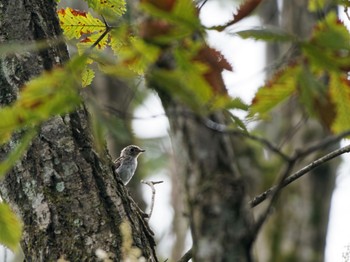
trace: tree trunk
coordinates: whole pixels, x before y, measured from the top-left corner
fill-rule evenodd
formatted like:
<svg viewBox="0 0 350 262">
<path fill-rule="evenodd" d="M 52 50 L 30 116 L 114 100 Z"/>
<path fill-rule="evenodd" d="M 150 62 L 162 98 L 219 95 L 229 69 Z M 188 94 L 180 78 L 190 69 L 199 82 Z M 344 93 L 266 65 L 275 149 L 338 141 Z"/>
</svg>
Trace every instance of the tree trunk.
<svg viewBox="0 0 350 262">
<path fill-rule="evenodd" d="M 278 206 L 270 221 L 259 236 L 257 248 L 261 261 L 323 261 L 332 191 L 334 187 L 337 163 L 327 163 L 312 171 L 310 175 L 286 189 L 286 194 L 282 194 L 280 202 L 284 204 Z M 320 141 L 330 134 L 314 120 L 310 119 L 300 124 L 303 114 L 299 104 L 293 98 L 289 102 L 273 112 L 273 123 L 268 125 L 260 125 L 258 129 L 263 130 L 269 139 L 278 145 L 280 141 L 286 141 L 285 150 L 291 152 L 299 148 L 303 148 L 311 142 Z M 318 13 L 319 17 L 315 14 L 309 12 L 307 8 L 308 2 L 303 0 L 291 1 L 283 1 L 281 17 L 280 22 L 278 18 L 277 0 L 270 0 L 265 3 L 263 15 L 264 23 L 280 27 L 290 33 L 294 34 L 303 39 L 309 39 L 312 29 L 319 18 L 323 18 L 324 14 Z M 277 64 L 286 64 L 290 62 L 286 57 L 292 57 L 298 50 L 291 54 L 291 45 L 271 43 L 267 47 L 267 64 L 271 65 L 277 61 Z M 321 151 L 317 152 L 318 156 L 323 155 L 338 146 L 334 145 Z M 298 164 L 298 169 L 317 156 L 313 155 Z M 271 71 L 267 73 L 271 76 L 275 72 Z M 330 10 L 333 6 L 328 6 Z M 270 10 L 274 10 L 272 15 Z M 325 13 L 329 11 L 324 9 Z"/>
<path fill-rule="evenodd" d="M 240 145 L 234 143 L 230 136 L 210 129 L 204 125 L 204 119 L 171 96 L 162 92 L 162 88 L 150 81 L 148 85 L 158 91 L 170 123 L 172 140 L 178 173 L 182 175 L 178 179 L 184 184 L 188 207 L 188 212 L 193 242 L 192 253 L 193 261 L 209 262 L 222 261 L 251 261 L 251 231 L 252 223 L 250 211 L 247 205 L 248 201 L 243 178 L 238 174 L 233 148 Z M 220 123 L 228 123 L 224 112 L 217 112 L 209 117 L 214 121 Z"/>
<path fill-rule="evenodd" d="M 100 156 L 95 152 L 89 130 L 87 113 L 83 106 L 79 109 L 65 116 L 57 116 L 42 124 L 38 136 L 33 141 L 28 151 L 0 184 L 0 191 L 2 196 L 23 220 L 24 230 L 21 244 L 27 261 L 54 261 L 61 257 L 71 261 L 96 261 L 96 249 L 102 249 L 114 260 L 119 261 L 135 254 L 132 248 L 137 247 L 148 261 L 157 261 L 152 233 L 122 184 L 115 176 L 108 155 Z M 61 34 L 56 13 L 56 1 L 40 0 L 25 1 L 17 0 L 15 1 L 2 1 L 0 8 L 0 34 L 2 43 L 19 42 L 33 43 L 38 40 L 55 39 Z M 7 105 L 15 100 L 18 95 L 18 91 L 24 83 L 44 70 L 49 70 L 67 60 L 68 56 L 65 45 L 50 47 L 39 52 L 27 52 L 2 58 L 0 74 L 0 105 Z M 1 148 L 0 157 L 5 158 L 11 147 L 18 139 L 19 135 L 15 135 L 10 143 Z M 125 221 L 131 226 L 131 231 L 120 225 Z M 130 239 L 133 243 L 133 247 L 125 245 Z"/>
</svg>

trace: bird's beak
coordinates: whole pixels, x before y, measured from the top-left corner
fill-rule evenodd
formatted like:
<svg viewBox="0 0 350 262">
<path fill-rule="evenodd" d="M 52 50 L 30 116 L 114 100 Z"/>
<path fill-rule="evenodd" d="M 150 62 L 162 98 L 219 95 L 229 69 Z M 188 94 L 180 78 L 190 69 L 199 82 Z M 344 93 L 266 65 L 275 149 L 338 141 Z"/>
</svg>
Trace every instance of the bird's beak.
<svg viewBox="0 0 350 262">
<path fill-rule="evenodd" d="M 141 152 L 145 152 L 147 150 L 143 149 L 138 150 Z"/>
</svg>

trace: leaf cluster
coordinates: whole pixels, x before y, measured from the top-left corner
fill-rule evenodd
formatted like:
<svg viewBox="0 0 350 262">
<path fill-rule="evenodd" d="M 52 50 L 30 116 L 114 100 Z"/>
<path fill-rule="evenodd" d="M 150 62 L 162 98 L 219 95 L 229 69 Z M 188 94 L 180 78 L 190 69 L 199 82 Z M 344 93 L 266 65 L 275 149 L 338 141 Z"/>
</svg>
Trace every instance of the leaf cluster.
<svg viewBox="0 0 350 262">
<path fill-rule="evenodd" d="M 311 38 L 307 40 L 300 40 L 295 36 L 267 29 L 238 32 L 238 34 L 245 38 L 252 38 L 257 40 L 272 41 L 292 41 L 301 49 L 301 54 L 279 71 L 263 86 L 257 92 L 250 108 L 250 116 L 257 114 L 264 118 L 279 104 L 291 97 L 296 96 L 309 114 L 311 116 L 318 118 L 324 125 L 335 133 L 339 133 L 350 129 L 349 109 L 350 111 L 350 82 L 348 78 L 348 73 L 350 69 L 350 35 L 343 23 L 337 17 L 335 13 L 331 13 L 315 26 Z"/>
</svg>

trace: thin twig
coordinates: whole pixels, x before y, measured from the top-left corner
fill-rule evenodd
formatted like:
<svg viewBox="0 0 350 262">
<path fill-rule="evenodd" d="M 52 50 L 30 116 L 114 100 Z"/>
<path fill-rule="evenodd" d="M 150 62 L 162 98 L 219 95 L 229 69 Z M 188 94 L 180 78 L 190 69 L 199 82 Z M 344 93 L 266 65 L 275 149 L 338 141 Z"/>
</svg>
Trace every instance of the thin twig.
<svg viewBox="0 0 350 262">
<path fill-rule="evenodd" d="M 156 191 L 154 185 L 159 184 L 164 182 L 162 181 L 147 181 L 141 180 L 141 183 L 146 184 L 151 187 L 152 193 L 152 198 L 150 210 L 148 217 L 148 219 L 150 219 L 153 212 L 154 205 L 155 201 L 155 195 Z"/>
<path fill-rule="evenodd" d="M 204 0 L 202 4 L 199 6 L 198 10 L 201 11 L 201 10 L 205 4 L 206 4 L 208 0 Z"/>
<path fill-rule="evenodd" d="M 296 153 L 295 158 L 297 158 L 299 159 L 304 157 L 314 152 L 327 147 L 338 142 L 342 139 L 350 135 L 350 130 L 346 131 L 345 131 L 335 136 L 331 136 L 324 139 L 319 143 L 312 145 L 309 147 L 303 150 L 297 150 Z"/>
<path fill-rule="evenodd" d="M 226 126 L 226 125 L 215 122 L 213 120 L 207 119 L 206 119 L 204 123 L 206 127 L 212 130 L 222 133 L 237 135 L 239 135 L 258 142 L 262 144 L 271 151 L 275 153 L 288 162 L 290 162 L 291 158 L 280 150 L 280 149 L 271 143 L 271 142 L 264 138 L 250 134 L 247 132 L 242 131 L 237 129 L 231 129 Z"/>
<path fill-rule="evenodd" d="M 350 17 L 348 12 L 348 8 L 346 5 L 344 8 L 344 12 L 346 15 L 349 21 L 350 21 Z"/>
<path fill-rule="evenodd" d="M 192 257 L 192 248 L 188 250 L 177 262 L 188 262 Z"/>
<path fill-rule="evenodd" d="M 350 145 L 341 148 L 333 151 L 330 153 L 318 159 L 317 159 L 293 174 L 289 176 L 283 181 L 282 186 L 283 187 L 287 186 L 288 185 L 314 169 L 319 166 L 331 160 L 336 157 L 341 155 L 345 153 L 349 153 L 350 151 Z M 277 188 L 277 186 L 273 186 L 261 194 L 255 197 L 249 203 L 250 207 L 255 207 L 261 203 L 269 197 Z"/>
<path fill-rule="evenodd" d="M 295 164 L 295 160 L 289 162 L 285 170 L 282 174 L 277 185 L 276 185 L 274 190 L 272 192 L 272 196 L 268 206 L 265 211 L 261 214 L 254 226 L 254 228 L 251 236 L 253 241 L 254 238 L 255 239 L 262 226 L 270 214 L 273 208 L 273 207 L 277 200 L 279 196 L 284 185 L 283 185 L 285 180 L 288 176 L 292 170 Z"/>
</svg>

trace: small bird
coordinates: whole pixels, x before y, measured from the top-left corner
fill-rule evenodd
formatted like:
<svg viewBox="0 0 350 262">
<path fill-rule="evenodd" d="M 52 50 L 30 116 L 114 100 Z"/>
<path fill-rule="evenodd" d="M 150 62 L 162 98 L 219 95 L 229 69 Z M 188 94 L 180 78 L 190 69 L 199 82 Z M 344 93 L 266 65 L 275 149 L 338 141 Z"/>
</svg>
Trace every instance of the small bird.
<svg viewBox="0 0 350 262">
<path fill-rule="evenodd" d="M 138 162 L 137 161 L 138 156 L 143 152 L 145 152 L 145 150 L 135 145 L 129 145 L 122 150 L 120 156 L 115 160 L 114 161 L 115 170 L 116 172 L 120 177 L 124 184 L 125 185 L 127 185 L 133 176 L 137 167 Z"/>
</svg>

